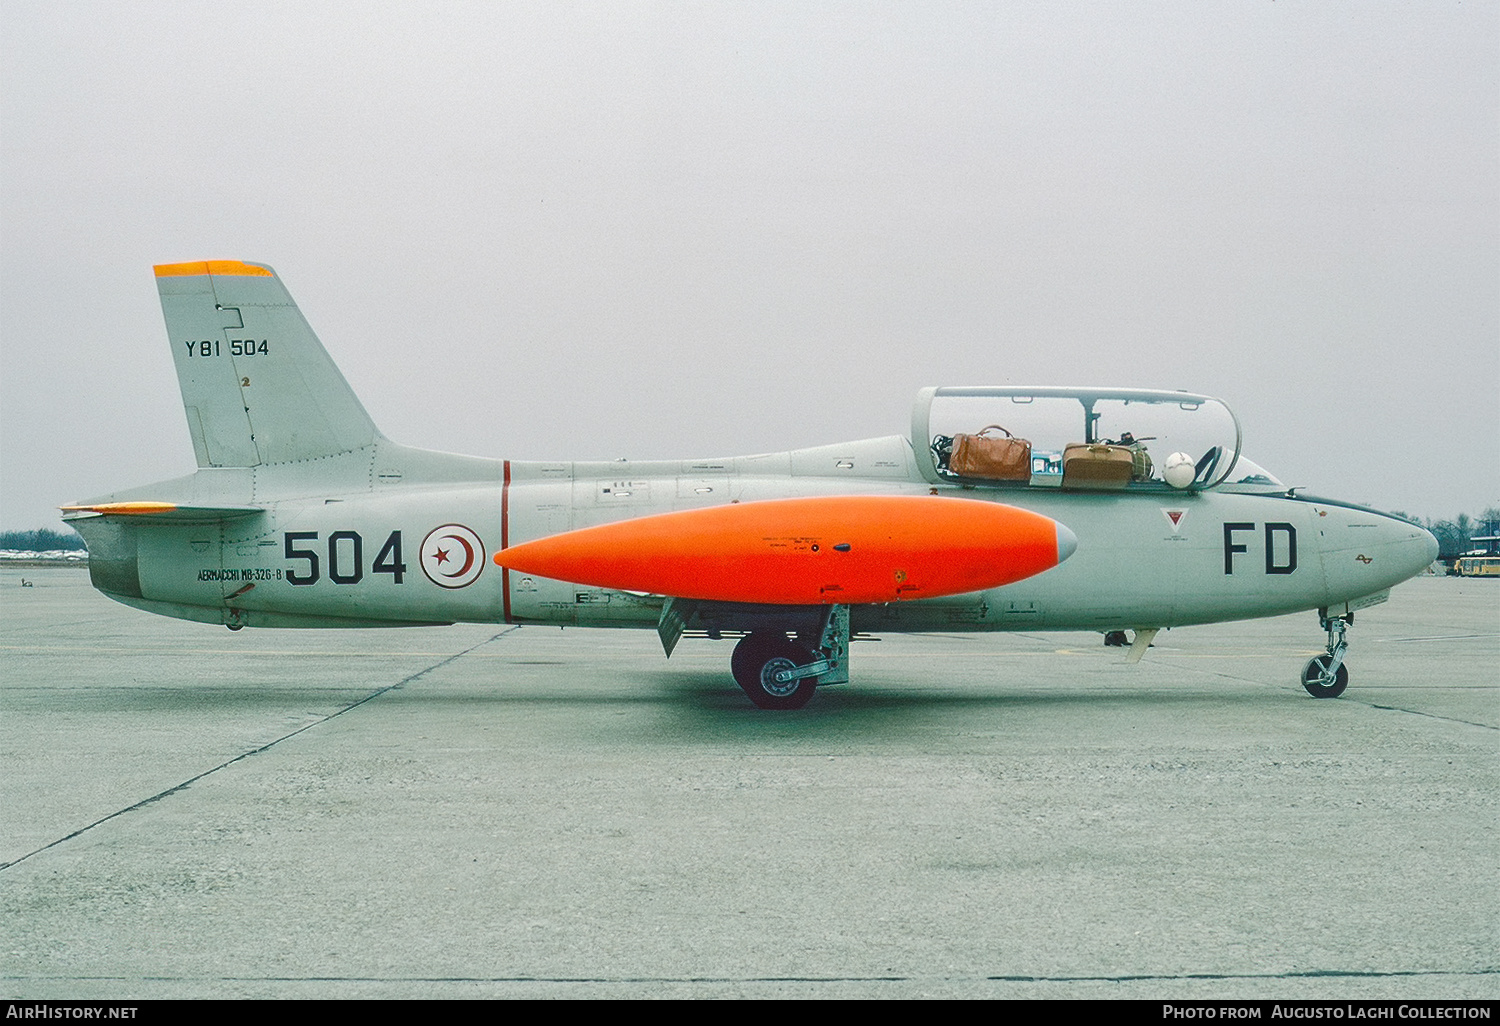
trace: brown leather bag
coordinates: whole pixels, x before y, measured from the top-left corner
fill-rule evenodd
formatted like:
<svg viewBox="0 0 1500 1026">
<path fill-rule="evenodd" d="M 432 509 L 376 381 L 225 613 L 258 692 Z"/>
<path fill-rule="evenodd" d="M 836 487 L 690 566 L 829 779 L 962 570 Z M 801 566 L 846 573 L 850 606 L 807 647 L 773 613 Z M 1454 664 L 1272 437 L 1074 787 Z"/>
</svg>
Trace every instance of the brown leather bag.
<svg viewBox="0 0 1500 1026">
<path fill-rule="evenodd" d="M 949 471 L 960 476 L 996 480 L 1012 480 L 1029 481 L 1031 445 L 1028 440 L 1017 438 L 1000 425 L 989 425 L 975 435 L 959 434 L 954 437 Z M 1005 437 L 989 437 L 991 431 L 1003 432 Z"/>
<path fill-rule="evenodd" d="M 1130 447 L 1106 443 L 1066 445 L 1063 458 L 1063 488 L 1108 489 L 1124 488 L 1131 480 L 1134 467 L 1134 457 Z"/>
</svg>

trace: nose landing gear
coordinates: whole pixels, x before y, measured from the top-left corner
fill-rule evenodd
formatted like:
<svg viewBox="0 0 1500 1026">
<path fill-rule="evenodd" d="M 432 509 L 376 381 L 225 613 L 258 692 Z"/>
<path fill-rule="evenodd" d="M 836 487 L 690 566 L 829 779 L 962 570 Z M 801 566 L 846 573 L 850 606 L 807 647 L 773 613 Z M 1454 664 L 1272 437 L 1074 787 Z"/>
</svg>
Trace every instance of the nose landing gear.
<svg viewBox="0 0 1500 1026">
<path fill-rule="evenodd" d="M 1301 679 L 1303 687 L 1313 698 L 1336 698 L 1344 692 L 1348 683 L 1348 670 L 1343 661 L 1348 646 L 1345 634 L 1352 621 L 1352 613 L 1345 616 L 1320 616 L 1320 624 L 1327 632 L 1327 654 L 1315 657 L 1307 663 L 1302 672 Z"/>
</svg>

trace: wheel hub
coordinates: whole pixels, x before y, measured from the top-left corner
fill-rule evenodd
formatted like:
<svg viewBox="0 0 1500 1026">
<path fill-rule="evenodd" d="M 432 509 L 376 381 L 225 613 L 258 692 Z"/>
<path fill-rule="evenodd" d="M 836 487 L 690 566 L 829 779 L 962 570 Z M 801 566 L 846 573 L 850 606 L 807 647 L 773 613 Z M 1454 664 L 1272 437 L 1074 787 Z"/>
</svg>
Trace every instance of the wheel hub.
<svg viewBox="0 0 1500 1026">
<path fill-rule="evenodd" d="M 787 697 L 796 691 L 800 684 L 800 678 L 789 673 L 797 668 L 796 662 L 784 657 L 776 657 L 767 661 L 762 667 L 760 677 L 760 685 L 764 691 L 779 698 Z"/>
</svg>

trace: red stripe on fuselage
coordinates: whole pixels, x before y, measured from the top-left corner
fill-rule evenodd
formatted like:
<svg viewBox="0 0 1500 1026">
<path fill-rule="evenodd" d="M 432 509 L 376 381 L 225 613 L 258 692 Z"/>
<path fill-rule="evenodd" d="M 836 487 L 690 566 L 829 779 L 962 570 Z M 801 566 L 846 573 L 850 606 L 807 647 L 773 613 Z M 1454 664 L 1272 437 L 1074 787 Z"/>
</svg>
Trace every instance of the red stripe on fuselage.
<svg viewBox="0 0 1500 1026">
<path fill-rule="evenodd" d="M 501 546 L 502 550 L 508 547 L 508 499 L 511 480 L 511 463 L 506 459 L 503 463 L 503 474 L 501 516 Z M 510 577 L 508 568 L 502 568 L 502 584 L 503 618 L 506 623 L 512 623 L 511 608 Z"/>
</svg>

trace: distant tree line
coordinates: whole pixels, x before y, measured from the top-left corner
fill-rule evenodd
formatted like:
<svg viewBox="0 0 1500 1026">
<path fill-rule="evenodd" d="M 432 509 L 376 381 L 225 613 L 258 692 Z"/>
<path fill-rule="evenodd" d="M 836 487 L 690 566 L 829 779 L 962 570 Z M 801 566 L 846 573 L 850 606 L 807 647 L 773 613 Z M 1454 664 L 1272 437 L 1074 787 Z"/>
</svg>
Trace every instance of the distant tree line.
<svg viewBox="0 0 1500 1026">
<path fill-rule="evenodd" d="M 0 532 L 0 549 L 20 551 L 81 551 L 85 549 L 84 541 L 75 531 L 68 529 L 65 533 L 43 528 L 37 530 Z"/>
<path fill-rule="evenodd" d="M 1475 538 L 1500 536 L 1500 508 L 1491 507 L 1484 510 L 1475 518 L 1461 512 L 1453 519 L 1437 520 L 1420 518 L 1403 513 L 1396 514 L 1424 527 L 1435 536 L 1439 544 L 1438 559 L 1450 562 L 1476 547 Z"/>
</svg>

